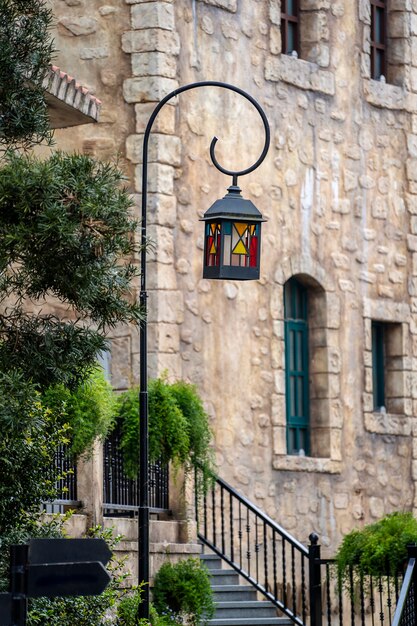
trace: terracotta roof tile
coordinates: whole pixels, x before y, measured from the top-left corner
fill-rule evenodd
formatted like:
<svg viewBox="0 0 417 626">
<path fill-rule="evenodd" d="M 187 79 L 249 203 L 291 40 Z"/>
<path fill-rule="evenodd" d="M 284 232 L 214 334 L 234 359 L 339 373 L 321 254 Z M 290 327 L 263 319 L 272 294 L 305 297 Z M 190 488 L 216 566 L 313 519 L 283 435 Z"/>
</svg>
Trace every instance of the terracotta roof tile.
<svg viewBox="0 0 417 626">
<path fill-rule="evenodd" d="M 99 116 L 101 101 L 92 94 L 89 90 L 78 83 L 75 78 L 63 71 L 59 67 L 52 65 L 44 79 L 43 85 L 46 91 L 52 96 L 65 103 L 71 107 L 76 109 L 93 120 L 97 121 Z"/>
</svg>

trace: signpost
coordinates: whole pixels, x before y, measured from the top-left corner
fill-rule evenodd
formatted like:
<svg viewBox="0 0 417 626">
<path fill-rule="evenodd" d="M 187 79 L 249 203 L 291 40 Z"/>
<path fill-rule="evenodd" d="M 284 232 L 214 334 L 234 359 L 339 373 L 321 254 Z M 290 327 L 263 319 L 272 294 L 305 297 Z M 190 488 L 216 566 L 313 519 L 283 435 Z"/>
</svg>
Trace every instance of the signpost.
<svg viewBox="0 0 417 626">
<path fill-rule="evenodd" d="M 27 614 L 27 599 L 33 597 L 54 597 L 98 595 L 104 591 L 111 579 L 105 568 L 111 557 L 111 552 L 103 539 L 31 539 L 28 545 L 11 546 L 11 556 L 10 565 L 11 577 L 9 593 L 0 593 L 0 626 L 26 626 Z"/>
</svg>

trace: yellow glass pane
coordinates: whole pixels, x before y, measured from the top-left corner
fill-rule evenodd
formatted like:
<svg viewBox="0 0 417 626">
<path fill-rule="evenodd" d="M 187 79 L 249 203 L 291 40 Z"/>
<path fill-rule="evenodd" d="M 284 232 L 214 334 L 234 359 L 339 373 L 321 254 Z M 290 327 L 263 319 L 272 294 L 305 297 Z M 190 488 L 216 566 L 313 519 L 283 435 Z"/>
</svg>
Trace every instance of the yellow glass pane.
<svg viewBox="0 0 417 626">
<path fill-rule="evenodd" d="M 250 234 L 253 236 L 255 232 L 256 226 L 257 225 L 251 225 L 250 228 Z"/>
<path fill-rule="evenodd" d="M 210 254 L 216 254 L 217 251 L 214 242 L 213 242 L 211 247 L 210 250 Z"/>
<path fill-rule="evenodd" d="M 210 224 L 210 230 L 212 235 L 214 235 L 215 234 L 216 226 L 215 224 Z"/>
<path fill-rule="evenodd" d="M 235 247 L 232 252 L 233 252 L 233 254 L 243 255 L 247 255 L 248 253 L 246 248 L 241 240 L 240 240 Z"/>
<path fill-rule="evenodd" d="M 240 236 L 241 238 L 245 232 L 247 228 L 247 224 L 243 223 L 235 223 L 234 225 L 236 229 Z"/>
</svg>

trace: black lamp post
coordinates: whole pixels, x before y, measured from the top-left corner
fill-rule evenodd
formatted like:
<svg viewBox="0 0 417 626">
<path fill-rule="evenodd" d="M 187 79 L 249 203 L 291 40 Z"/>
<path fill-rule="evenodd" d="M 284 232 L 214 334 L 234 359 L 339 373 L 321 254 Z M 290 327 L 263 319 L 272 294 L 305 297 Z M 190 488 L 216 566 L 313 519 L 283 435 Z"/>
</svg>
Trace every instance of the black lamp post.
<svg viewBox="0 0 417 626">
<path fill-rule="evenodd" d="M 149 138 L 154 121 L 162 107 L 170 100 L 183 92 L 200 87 L 219 87 L 233 91 L 243 96 L 253 104 L 261 116 L 265 131 L 265 142 L 263 150 L 257 162 L 247 169 L 235 172 L 225 169 L 218 162 L 215 155 L 216 136 L 211 142 L 210 153 L 212 161 L 216 168 L 224 174 L 232 176 L 232 185 L 223 199 L 216 201 L 204 215 L 205 227 L 204 267 L 203 278 L 246 280 L 259 278 L 261 224 L 264 220 L 261 214 L 251 201 L 243 199 L 237 185 L 238 177 L 252 172 L 263 162 L 269 149 L 270 137 L 269 125 L 265 113 L 258 103 L 246 92 L 232 85 L 215 81 L 205 81 L 185 85 L 170 93 L 161 100 L 153 111 L 145 130 L 143 142 L 142 181 L 141 252 L 141 280 L 140 303 L 146 318 L 140 327 L 140 389 L 139 432 L 140 456 L 139 473 L 138 582 L 145 582 L 143 600 L 139 606 L 138 619 L 143 618 L 149 619 L 149 513 L 148 392 L 147 339 L 147 325 L 146 256 L 148 148 Z"/>
</svg>

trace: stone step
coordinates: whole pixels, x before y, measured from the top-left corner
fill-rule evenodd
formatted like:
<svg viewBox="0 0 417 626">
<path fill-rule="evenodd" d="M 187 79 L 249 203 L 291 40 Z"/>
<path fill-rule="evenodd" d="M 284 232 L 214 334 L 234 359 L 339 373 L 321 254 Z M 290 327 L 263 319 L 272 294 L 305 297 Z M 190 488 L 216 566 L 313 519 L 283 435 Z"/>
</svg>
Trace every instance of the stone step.
<svg viewBox="0 0 417 626">
<path fill-rule="evenodd" d="M 213 591 L 216 609 L 213 619 L 208 622 L 208 626 L 282 626 L 292 624 L 290 619 L 277 616 L 277 609 L 270 601 L 257 599 L 257 592 L 255 588 L 247 584 L 239 584 L 240 578 L 237 572 L 225 563 L 215 554 L 201 554 L 200 558 L 209 570 L 211 578 L 210 584 Z"/>
<path fill-rule="evenodd" d="M 213 619 L 206 623 L 210 626 L 286 626 L 292 624 L 291 620 L 284 617 L 236 617 L 237 618 L 229 617 L 225 619 Z"/>
<path fill-rule="evenodd" d="M 277 616 L 276 608 L 270 603 L 266 601 L 241 601 L 220 602 L 216 602 L 215 619 L 223 619 L 228 617 L 235 618 L 247 618 L 251 617 L 258 618 L 273 618 Z"/>
<path fill-rule="evenodd" d="M 211 580 L 212 585 L 234 585 L 238 584 L 239 576 L 234 570 L 230 569 L 220 569 L 214 568 L 210 570 Z"/>
<path fill-rule="evenodd" d="M 238 602 L 243 601 L 254 601 L 257 597 L 256 589 L 248 585 L 213 585 L 212 583 L 211 587 L 213 591 L 215 602 L 225 602 L 234 601 Z"/>
<path fill-rule="evenodd" d="M 200 557 L 204 564 L 209 570 L 214 569 L 221 569 L 222 565 L 222 561 L 220 557 L 214 554 L 201 554 Z"/>
</svg>

